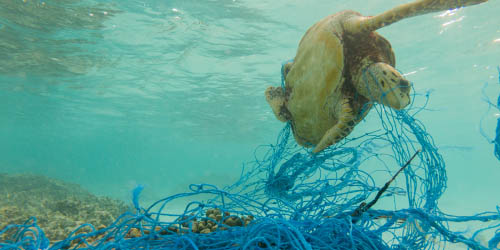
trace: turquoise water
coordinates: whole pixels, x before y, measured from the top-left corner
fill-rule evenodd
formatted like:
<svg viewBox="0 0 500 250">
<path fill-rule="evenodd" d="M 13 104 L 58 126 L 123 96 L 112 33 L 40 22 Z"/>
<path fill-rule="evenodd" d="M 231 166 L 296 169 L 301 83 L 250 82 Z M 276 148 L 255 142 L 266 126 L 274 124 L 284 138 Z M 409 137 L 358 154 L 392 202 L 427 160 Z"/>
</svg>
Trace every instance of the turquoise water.
<svg viewBox="0 0 500 250">
<path fill-rule="evenodd" d="M 80 184 L 95 193 L 128 199 L 130 190 L 138 184 L 146 185 L 144 200 L 151 201 L 186 190 L 190 183 L 210 183 L 222 186 L 234 182 L 240 175 L 242 163 L 253 160 L 253 152 L 258 145 L 273 143 L 283 124 L 276 120 L 262 94 L 268 85 L 279 85 L 281 62 L 293 58 L 299 40 L 310 25 L 325 16 L 346 9 L 354 9 L 366 15 L 373 15 L 401 3 L 401 1 L 283 1 L 241 0 L 197 1 L 58 1 L 0 1 L 0 172 L 29 172 L 42 174 Z M 446 212 L 465 215 L 494 209 L 500 202 L 500 164 L 493 154 L 493 146 L 480 133 L 479 123 L 484 116 L 483 129 L 492 139 L 498 112 L 489 109 L 482 96 L 483 85 L 488 96 L 494 101 L 499 93 L 497 66 L 500 62 L 500 3 L 496 0 L 484 4 L 450 12 L 433 14 L 407 19 L 378 31 L 392 43 L 396 55 L 397 67 L 413 83 L 416 93 L 423 94 L 430 90 L 429 108 L 418 116 L 434 139 L 447 164 L 448 188 L 439 205 Z M 376 116 L 370 114 L 364 124 L 356 128 L 360 132 L 378 125 Z"/>
</svg>

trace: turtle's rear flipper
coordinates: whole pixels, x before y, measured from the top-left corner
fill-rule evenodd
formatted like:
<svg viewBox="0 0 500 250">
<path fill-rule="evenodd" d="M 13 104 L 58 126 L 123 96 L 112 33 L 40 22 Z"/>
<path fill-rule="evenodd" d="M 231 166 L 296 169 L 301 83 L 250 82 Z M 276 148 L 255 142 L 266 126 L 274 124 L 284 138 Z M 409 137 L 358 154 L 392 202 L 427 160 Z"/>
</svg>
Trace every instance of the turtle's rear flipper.
<svg viewBox="0 0 500 250">
<path fill-rule="evenodd" d="M 489 0 L 418 0 L 413 2 L 400 5 L 381 14 L 371 17 L 356 18 L 346 22 L 345 25 L 345 29 L 352 33 L 366 32 L 370 32 L 389 25 L 405 18 L 421 15 L 429 13 L 443 11 L 463 7 L 479 4 Z"/>
<path fill-rule="evenodd" d="M 265 92 L 267 102 L 268 102 L 272 109 L 277 119 L 283 122 L 290 120 L 290 114 L 285 105 L 286 100 L 285 95 L 283 88 L 279 87 L 268 87 Z"/>
</svg>

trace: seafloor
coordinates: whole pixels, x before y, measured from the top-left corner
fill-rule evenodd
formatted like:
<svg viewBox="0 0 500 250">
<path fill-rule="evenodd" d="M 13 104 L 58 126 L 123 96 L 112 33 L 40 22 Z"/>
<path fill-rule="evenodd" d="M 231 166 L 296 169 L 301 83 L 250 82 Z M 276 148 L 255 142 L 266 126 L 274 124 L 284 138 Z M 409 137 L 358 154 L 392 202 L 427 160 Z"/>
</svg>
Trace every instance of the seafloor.
<svg viewBox="0 0 500 250">
<path fill-rule="evenodd" d="M 0 174 L 0 215 L 0 231 L 8 225 L 13 224 L 24 224 L 31 216 L 35 216 L 39 227 L 43 230 L 47 238 L 52 242 L 63 240 L 74 230 L 83 224 L 89 223 L 97 227 L 107 226 L 118 218 L 117 217 L 131 208 L 121 201 L 105 197 L 95 196 L 78 185 L 47 177 L 30 174 Z M 12 232 L 0 235 L 0 242 L 5 242 L 12 234 L 15 230 L 11 230 Z"/>
</svg>

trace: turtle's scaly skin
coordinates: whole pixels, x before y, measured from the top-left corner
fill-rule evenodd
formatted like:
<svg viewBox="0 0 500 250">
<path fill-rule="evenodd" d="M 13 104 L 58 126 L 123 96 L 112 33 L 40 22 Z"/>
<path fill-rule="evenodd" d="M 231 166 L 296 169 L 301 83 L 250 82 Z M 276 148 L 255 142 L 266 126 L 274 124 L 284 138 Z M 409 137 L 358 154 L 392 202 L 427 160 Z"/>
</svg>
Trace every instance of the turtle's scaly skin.
<svg viewBox="0 0 500 250">
<path fill-rule="evenodd" d="M 374 101 L 398 110 L 405 108 L 410 102 L 409 94 L 410 90 L 409 82 L 395 69 L 395 58 L 389 42 L 374 31 L 404 18 L 459 7 L 477 4 L 488 0 L 421 0 L 411 3 L 402 5 L 373 17 L 365 17 L 355 11 L 344 11 L 324 18 L 310 28 L 306 33 L 299 44 L 294 62 L 284 66 L 285 89 L 270 87 L 266 90 L 266 98 L 277 118 L 281 121 L 290 121 L 296 141 L 303 146 L 316 146 L 312 152 L 316 153 L 346 137 L 357 123 L 365 117 Z"/>
</svg>

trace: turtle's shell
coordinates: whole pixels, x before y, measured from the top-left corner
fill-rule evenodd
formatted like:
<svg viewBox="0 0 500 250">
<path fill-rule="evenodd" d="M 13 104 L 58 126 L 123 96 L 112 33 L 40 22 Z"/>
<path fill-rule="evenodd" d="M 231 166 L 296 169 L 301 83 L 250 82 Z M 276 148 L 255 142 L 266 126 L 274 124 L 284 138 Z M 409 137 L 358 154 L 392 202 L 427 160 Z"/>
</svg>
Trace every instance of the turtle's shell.
<svg viewBox="0 0 500 250">
<path fill-rule="evenodd" d="M 286 106 L 290 113 L 292 126 L 295 138 L 298 143 L 305 146 L 317 145 L 327 130 L 337 123 L 341 105 L 337 105 L 344 95 L 356 92 L 352 82 L 351 72 L 354 72 L 353 66 L 358 68 L 364 58 L 374 61 L 385 62 L 394 66 L 394 56 L 389 42 L 375 32 L 360 34 L 359 38 L 345 33 L 341 22 L 347 18 L 361 18 L 360 14 L 353 11 L 345 11 L 324 18 L 311 27 L 301 39 L 294 62 L 285 77 L 286 88 L 288 99 Z M 354 108 L 360 109 L 367 102 L 367 98 L 361 98 L 362 103 L 357 103 Z"/>
</svg>

